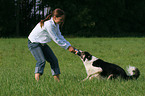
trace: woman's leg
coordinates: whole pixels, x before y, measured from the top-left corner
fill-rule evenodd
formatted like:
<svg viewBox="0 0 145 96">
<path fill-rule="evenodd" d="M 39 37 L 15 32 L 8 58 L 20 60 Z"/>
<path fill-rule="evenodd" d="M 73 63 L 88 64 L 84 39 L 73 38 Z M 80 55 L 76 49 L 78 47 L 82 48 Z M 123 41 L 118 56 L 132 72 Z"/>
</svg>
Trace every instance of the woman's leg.
<svg viewBox="0 0 145 96">
<path fill-rule="evenodd" d="M 46 61 L 42 50 L 41 47 L 41 45 L 37 43 L 32 43 L 28 42 L 28 45 L 29 49 L 37 62 L 36 64 L 35 71 L 35 79 L 38 81 L 40 79 L 40 75 L 44 74 L 43 73 Z"/>
<path fill-rule="evenodd" d="M 54 76 L 54 79 L 59 81 L 60 68 L 59 67 L 58 61 L 55 55 L 51 49 L 46 43 L 43 47 L 42 45 L 43 52 L 46 60 L 50 63 L 52 75 Z"/>
</svg>

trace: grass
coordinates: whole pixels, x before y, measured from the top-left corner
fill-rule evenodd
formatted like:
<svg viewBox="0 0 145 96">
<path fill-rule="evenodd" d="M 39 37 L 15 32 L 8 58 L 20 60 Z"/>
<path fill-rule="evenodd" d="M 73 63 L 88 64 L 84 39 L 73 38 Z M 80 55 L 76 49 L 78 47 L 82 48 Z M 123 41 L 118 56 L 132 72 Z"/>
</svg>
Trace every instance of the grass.
<svg viewBox="0 0 145 96">
<path fill-rule="evenodd" d="M 61 78 L 60 83 L 54 81 L 51 72 L 49 63 L 46 63 L 45 71 L 43 76 L 41 78 L 40 82 L 36 82 L 34 78 L 34 70 L 36 61 L 31 54 L 27 47 L 27 38 L 11 38 L 7 39 L 1 38 L 0 41 L 0 79 L 0 96 L 145 96 L 145 81 L 144 83 L 145 77 L 145 64 L 144 66 L 145 60 L 145 39 L 143 38 L 66 38 L 73 46 L 82 50 L 90 52 L 93 55 L 106 61 L 120 65 L 124 70 L 129 65 L 135 66 L 140 69 L 141 74 L 138 80 L 134 80 L 126 81 L 118 79 L 113 81 L 101 80 L 94 79 L 90 81 L 81 82 L 86 76 L 86 72 L 83 64 L 81 60 L 75 55 L 63 49 L 53 42 L 49 43 L 50 46 L 58 58 L 61 71 L 60 79 Z"/>
</svg>

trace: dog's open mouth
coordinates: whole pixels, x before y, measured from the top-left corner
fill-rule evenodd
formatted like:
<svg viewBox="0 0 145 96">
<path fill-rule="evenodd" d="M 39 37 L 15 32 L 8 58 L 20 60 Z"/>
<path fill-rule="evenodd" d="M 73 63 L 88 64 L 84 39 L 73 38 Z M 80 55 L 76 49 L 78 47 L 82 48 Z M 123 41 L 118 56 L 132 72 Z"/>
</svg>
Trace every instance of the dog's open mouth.
<svg viewBox="0 0 145 96">
<path fill-rule="evenodd" d="M 79 57 L 81 58 L 82 61 L 85 57 L 85 53 L 83 52 L 82 51 Z"/>
<path fill-rule="evenodd" d="M 80 58 L 83 59 L 85 58 L 85 55 L 81 55 Z"/>
</svg>

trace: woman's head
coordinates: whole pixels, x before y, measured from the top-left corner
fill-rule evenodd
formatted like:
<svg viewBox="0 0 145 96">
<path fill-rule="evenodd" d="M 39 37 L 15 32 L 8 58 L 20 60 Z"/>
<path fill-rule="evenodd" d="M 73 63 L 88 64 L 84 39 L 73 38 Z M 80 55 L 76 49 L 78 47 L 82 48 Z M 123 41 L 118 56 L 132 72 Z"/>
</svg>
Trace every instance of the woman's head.
<svg viewBox="0 0 145 96">
<path fill-rule="evenodd" d="M 45 19 L 40 21 L 40 26 L 42 27 L 43 26 L 45 21 L 50 19 L 51 15 L 52 16 L 55 23 L 58 24 L 63 24 L 65 16 L 65 15 L 64 11 L 59 8 L 55 9 L 52 13 L 53 14 L 49 14 Z"/>
<path fill-rule="evenodd" d="M 52 14 L 53 19 L 56 24 L 60 24 L 63 23 L 65 16 L 65 15 L 64 11 L 58 8 L 59 9 L 55 9 Z"/>
</svg>

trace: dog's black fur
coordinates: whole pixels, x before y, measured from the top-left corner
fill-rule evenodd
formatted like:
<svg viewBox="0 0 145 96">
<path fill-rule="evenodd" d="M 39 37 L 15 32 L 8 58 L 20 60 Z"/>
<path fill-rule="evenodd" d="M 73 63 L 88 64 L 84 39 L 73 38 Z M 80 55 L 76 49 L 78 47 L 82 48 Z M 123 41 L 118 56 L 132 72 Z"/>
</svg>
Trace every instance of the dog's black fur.
<svg viewBox="0 0 145 96">
<path fill-rule="evenodd" d="M 121 77 L 121 78 L 126 80 L 133 79 L 137 79 L 139 77 L 140 73 L 140 72 L 137 67 L 133 72 L 134 72 L 134 75 L 130 76 L 127 75 L 124 69 L 119 66 L 118 65 L 106 62 L 100 59 L 99 59 L 95 61 L 94 61 L 92 65 L 96 67 L 101 67 L 103 71 L 99 74 L 103 77 L 107 77 L 111 75 L 112 73 L 111 79 L 116 79 L 114 78 Z M 87 52 L 83 52 L 84 55 L 85 53 L 85 55 L 84 62 L 85 60 L 86 59 L 91 60 L 92 55 L 91 54 Z"/>
</svg>

